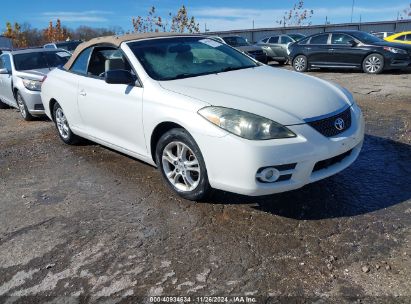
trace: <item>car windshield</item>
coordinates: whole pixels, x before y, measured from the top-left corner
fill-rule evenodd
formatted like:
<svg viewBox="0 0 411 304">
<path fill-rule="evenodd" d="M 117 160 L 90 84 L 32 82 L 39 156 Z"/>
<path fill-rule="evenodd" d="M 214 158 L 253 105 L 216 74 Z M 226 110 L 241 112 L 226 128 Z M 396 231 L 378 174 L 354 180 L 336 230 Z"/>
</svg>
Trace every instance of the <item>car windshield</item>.
<svg viewBox="0 0 411 304">
<path fill-rule="evenodd" d="M 64 49 L 70 51 L 70 52 L 75 50 L 77 46 L 82 42 L 80 41 L 70 41 L 72 42 L 68 42 L 56 43 L 56 47 L 62 49 Z"/>
<path fill-rule="evenodd" d="M 170 38 L 154 39 L 141 41 L 129 42 L 128 45 L 134 54 L 151 78 L 158 80 L 172 80 L 193 77 L 242 69 L 257 67 L 259 64 L 236 50 L 226 45 L 214 40 L 202 37 L 174 37 Z"/>
<path fill-rule="evenodd" d="M 362 32 L 352 32 L 354 33 L 349 33 L 353 36 L 359 40 L 364 43 L 373 43 L 380 42 L 383 40 L 373 35 L 368 33 Z"/>
<path fill-rule="evenodd" d="M 63 65 L 67 62 L 71 55 L 67 52 L 63 51 L 49 51 L 45 52 L 33 52 L 17 54 L 14 54 L 13 57 L 15 68 L 17 70 L 26 70 L 39 69 L 50 68 L 48 69 L 54 68 L 58 66 Z"/>
<path fill-rule="evenodd" d="M 298 41 L 306 37 L 307 36 L 305 36 L 301 34 L 289 34 L 287 35 L 296 41 Z"/>
<path fill-rule="evenodd" d="M 228 44 L 231 46 L 235 47 L 242 46 L 246 46 L 250 45 L 243 37 L 239 37 L 235 36 L 233 37 L 223 37 L 223 40 Z"/>
</svg>

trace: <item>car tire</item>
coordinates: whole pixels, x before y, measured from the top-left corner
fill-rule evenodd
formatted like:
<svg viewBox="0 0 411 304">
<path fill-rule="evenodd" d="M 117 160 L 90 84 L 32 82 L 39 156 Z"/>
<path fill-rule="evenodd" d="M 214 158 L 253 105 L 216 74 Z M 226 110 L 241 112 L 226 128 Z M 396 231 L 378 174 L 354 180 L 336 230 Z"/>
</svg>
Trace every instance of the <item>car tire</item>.
<svg viewBox="0 0 411 304">
<path fill-rule="evenodd" d="M 378 74 L 382 72 L 384 68 L 384 58 L 383 56 L 379 54 L 374 53 L 369 55 L 363 60 L 362 66 L 364 72 L 370 74 Z"/>
<path fill-rule="evenodd" d="M 54 120 L 59 136 L 63 142 L 70 145 L 74 145 L 80 142 L 80 137 L 74 134 L 70 128 L 62 107 L 56 102 L 54 105 L 53 110 L 53 116 Z"/>
<path fill-rule="evenodd" d="M 0 109 L 7 109 L 10 107 L 8 105 L 4 103 L 0 100 Z"/>
<path fill-rule="evenodd" d="M 16 95 L 16 99 L 17 105 L 19 109 L 20 113 L 22 117 L 25 121 L 30 121 L 34 119 L 34 118 L 29 112 L 25 102 L 24 99 L 21 94 L 17 91 Z"/>
<path fill-rule="evenodd" d="M 156 146 L 156 163 L 161 172 L 163 178 L 166 182 L 177 194 L 186 199 L 198 201 L 207 198 L 211 191 L 211 187 L 208 180 L 208 176 L 203 157 L 199 148 L 192 136 L 185 130 L 181 128 L 177 128 L 169 131 L 162 135 Z"/>
<path fill-rule="evenodd" d="M 308 71 L 308 60 L 306 56 L 304 55 L 299 55 L 295 57 L 292 63 L 294 70 L 298 72 L 304 72 Z"/>
</svg>

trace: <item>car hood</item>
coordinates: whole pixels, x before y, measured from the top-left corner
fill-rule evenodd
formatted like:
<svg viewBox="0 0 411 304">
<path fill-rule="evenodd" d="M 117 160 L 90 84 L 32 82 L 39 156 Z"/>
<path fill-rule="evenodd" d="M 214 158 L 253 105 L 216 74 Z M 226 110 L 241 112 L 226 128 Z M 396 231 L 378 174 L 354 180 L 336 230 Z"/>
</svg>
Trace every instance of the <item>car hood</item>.
<svg viewBox="0 0 411 304">
<path fill-rule="evenodd" d="M 382 42 L 377 42 L 372 45 L 384 47 L 385 46 L 398 48 L 407 50 L 411 50 L 411 45 L 402 44 L 400 43 L 396 43 L 385 41 L 380 41 Z"/>
<path fill-rule="evenodd" d="M 52 69 L 46 68 L 42 68 L 44 69 L 26 70 L 16 71 L 15 75 L 20 77 L 23 78 L 37 80 L 42 80 L 44 76 L 48 74 Z"/>
<path fill-rule="evenodd" d="M 284 125 L 288 125 L 304 123 L 306 119 L 317 117 L 338 111 L 352 103 L 352 102 L 339 87 L 321 79 L 282 69 L 278 69 L 266 66 L 258 67 L 222 73 L 169 81 L 161 81 L 160 85 L 165 89 L 200 100 L 214 106 L 227 107 L 249 112 L 274 120 Z"/>
</svg>

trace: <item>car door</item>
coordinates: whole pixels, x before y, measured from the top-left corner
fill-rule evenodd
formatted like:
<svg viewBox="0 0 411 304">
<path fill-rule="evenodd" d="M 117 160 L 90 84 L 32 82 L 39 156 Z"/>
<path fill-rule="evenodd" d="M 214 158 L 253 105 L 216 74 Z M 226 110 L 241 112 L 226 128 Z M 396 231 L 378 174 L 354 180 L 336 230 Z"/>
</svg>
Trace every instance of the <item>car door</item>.
<svg viewBox="0 0 411 304">
<path fill-rule="evenodd" d="M 312 65 L 328 65 L 332 59 L 331 46 L 328 42 L 329 38 L 329 34 L 327 32 L 326 34 L 322 34 L 311 37 L 308 44 L 305 47 L 305 51 L 307 55 L 309 63 Z"/>
<path fill-rule="evenodd" d="M 12 69 L 10 55 L 8 54 L 2 54 L 0 57 L 0 68 L 2 69 L 6 69 L 10 73 L 4 74 L 0 74 L 0 98 L 3 102 L 8 104 L 11 106 L 16 106 L 16 104 L 13 93 L 12 84 Z"/>
<path fill-rule="evenodd" d="M 128 70 L 135 74 L 128 61 L 120 49 L 109 47 L 95 47 L 92 52 L 89 61 L 87 72 L 87 76 L 83 80 L 79 82 L 78 93 L 78 106 L 83 125 L 87 133 L 91 136 L 107 143 L 141 155 L 146 155 L 146 148 L 142 123 L 142 111 L 143 89 L 140 85 L 110 84 L 106 83 L 104 79 L 104 73 L 109 70 Z"/>
<path fill-rule="evenodd" d="M 362 61 L 367 52 L 368 51 L 361 47 L 358 41 L 353 37 L 347 34 L 341 33 L 332 33 L 331 37 L 332 55 L 332 64 L 337 66 L 350 67 L 359 67 L 362 65 Z"/>
<path fill-rule="evenodd" d="M 285 58 L 288 54 L 287 53 L 288 45 L 293 42 L 294 42 L 294 40 L 290 38 L 290 37 L 286 35 L 282 35 L 280 38 L 280 42 L 279 40 L 281 47 L 282 54 Z"/>
<path fill-rule="evenodd" d="M 272 36 L 274 37 L 270 37 L 268 41 L 268 44 L 271 49 L 273 58 L 278 58 L 285 57 L 283 52 L 282 47 L 280 44 L 280 36 Z"/>
</svg>

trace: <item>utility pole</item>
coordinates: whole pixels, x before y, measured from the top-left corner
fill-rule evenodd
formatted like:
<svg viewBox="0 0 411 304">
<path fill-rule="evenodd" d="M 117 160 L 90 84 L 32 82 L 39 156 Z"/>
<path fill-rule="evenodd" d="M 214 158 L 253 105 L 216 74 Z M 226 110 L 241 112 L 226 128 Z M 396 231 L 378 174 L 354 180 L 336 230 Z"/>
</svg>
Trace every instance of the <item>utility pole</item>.
<svg viewBox="0 0 411 304">
<path fill-rule="evenodd" d="M 353 0 L 352 3 L 351 18 L 351 24 L 353 21 L 353 14 L 354 10 L 355 0 Z"/>
</svg>

